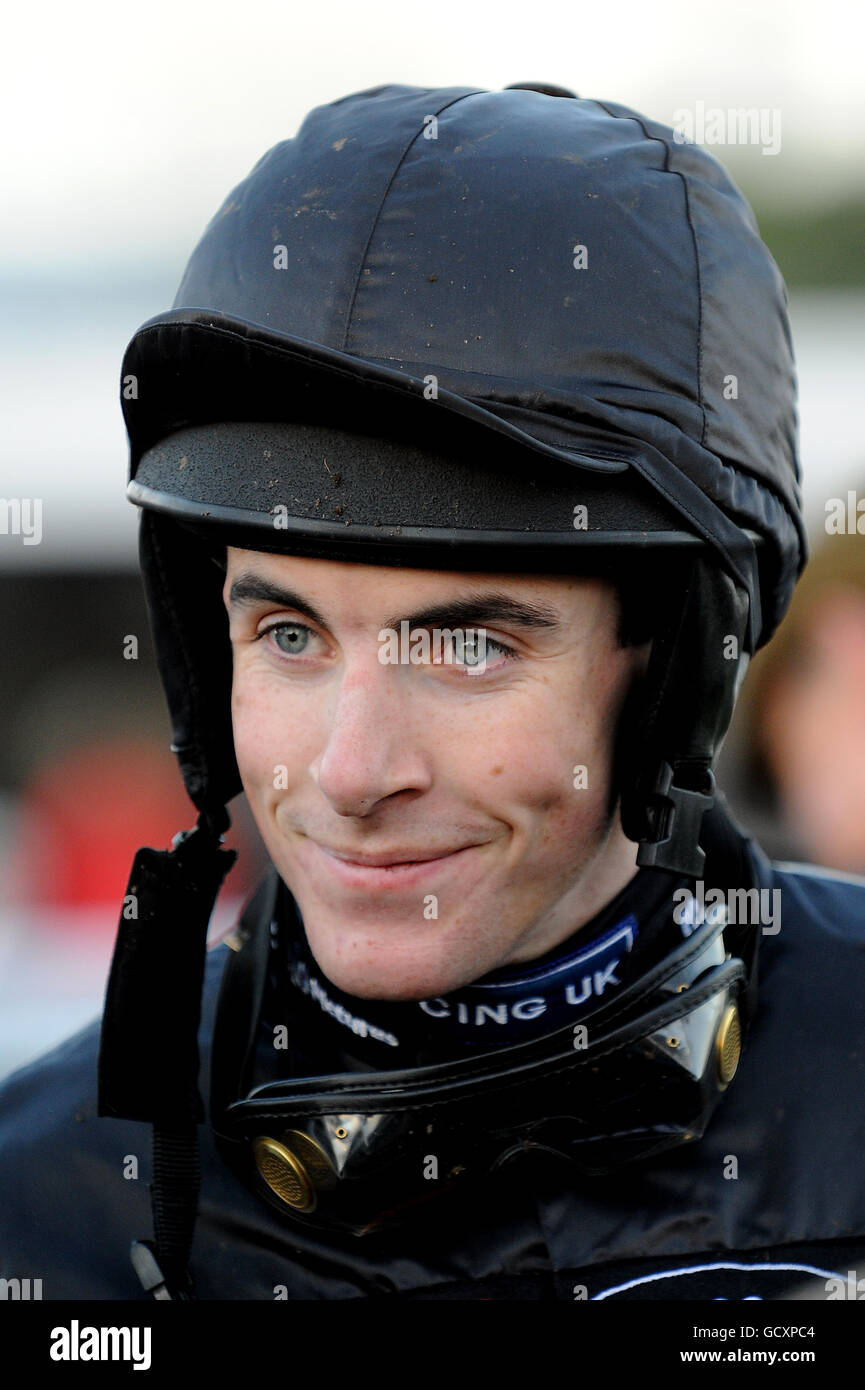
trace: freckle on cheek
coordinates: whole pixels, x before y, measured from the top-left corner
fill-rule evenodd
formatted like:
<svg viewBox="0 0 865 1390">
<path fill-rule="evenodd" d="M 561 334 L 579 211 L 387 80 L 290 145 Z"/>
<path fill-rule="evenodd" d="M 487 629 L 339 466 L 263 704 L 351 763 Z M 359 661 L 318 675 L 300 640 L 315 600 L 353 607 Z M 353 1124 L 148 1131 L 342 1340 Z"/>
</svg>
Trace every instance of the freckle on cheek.
<svg viewBox="0 0 865 1390">
<path fill-rule="evenodd" d="M 501 774 L 503 770 L 502 765 L 497 765 L 491 769 L 491 776 L 497 776 Z"/>
</svg>

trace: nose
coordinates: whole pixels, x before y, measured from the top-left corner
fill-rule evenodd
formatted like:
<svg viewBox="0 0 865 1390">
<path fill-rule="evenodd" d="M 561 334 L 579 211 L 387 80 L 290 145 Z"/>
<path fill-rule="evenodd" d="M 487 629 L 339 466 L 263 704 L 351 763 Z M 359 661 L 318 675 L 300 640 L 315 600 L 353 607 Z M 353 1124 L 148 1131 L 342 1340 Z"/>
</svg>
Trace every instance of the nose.
<svg viewBox="0 0 865 1390">
<path fill-rule="evenodd" d="M 326 714 L 326 732 L 322 750 L 310 766 L 311 775 L 335 811 L 342 816 L 369 817 L 382 801 L 401 793 L 420 793 L 431 785 L 431 770 L 422 735 L 418 710 L 413 707 L 412 681 L 405 679 L 408 672 L 396 665 L 381 665 L 374 650 L 352 665 L 347 661 L 332 691 Z"/>
</svg>

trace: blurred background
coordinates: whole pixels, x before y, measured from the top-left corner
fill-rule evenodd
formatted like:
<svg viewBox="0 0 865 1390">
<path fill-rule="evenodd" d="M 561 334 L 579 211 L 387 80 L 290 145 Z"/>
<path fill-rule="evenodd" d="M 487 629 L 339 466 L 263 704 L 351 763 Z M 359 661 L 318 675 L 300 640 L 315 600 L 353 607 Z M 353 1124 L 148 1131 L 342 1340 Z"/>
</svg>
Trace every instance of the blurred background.
<svg viewBox="0 0 865 1390">
<path fill-rule="evenodd" d="M 223 198 L 270 146 L 294 134 L 309 108 L 384 82 L 500 88 L 523 80 L 553 83 L 634 107 L 670 125 L 682 110 L 752 108 L 773 113 L 773 144 L 707 144 L 744 190 L 788 285 L 799 377 L 805 509 L 815 555 L 812 581 L 779 637 L 754 664 L 722 759 L 721 781 L 736 816 L 777 857 L 811 859 L 865 874 L 865 447 L 859 439 L 865 336 L 865 85 L 860 78 L 864 17 L 844 0 L 813 7 L 800 0 L 731 0 L 712 14 L 680 0 L 584 8 L 540 0 L 530 7 L 402 4 L 301 6 L 250 0 L 244 5 L 154 0 L 144 9 L 84 2 L 69 9 L 52 3 L 7 16 L 2 71 L 5 212 L 0 229 L 0 499 L 41 499 L 41 538 L 0 531 L 0 1076 L 45 1051 L 99 1012 L 121 902 L 134 852 L 144 842 L 161 848 L 195 819 L 176 771 L 137 569 L 136 510 L 125 501 L 126 443 L 117 393 L 122 349 L 141 322 L 170 306 L 188 255 Z M 240 861 L 226 883 L 211 932 L 224 935 L 266 860 L 242 798 L 232 806 Z M 853 532 L 826 533 L 827 504 L 853 491 Z M 856 499 L 863 499 L 862 534 L 855 531 Z"/>
</svg>

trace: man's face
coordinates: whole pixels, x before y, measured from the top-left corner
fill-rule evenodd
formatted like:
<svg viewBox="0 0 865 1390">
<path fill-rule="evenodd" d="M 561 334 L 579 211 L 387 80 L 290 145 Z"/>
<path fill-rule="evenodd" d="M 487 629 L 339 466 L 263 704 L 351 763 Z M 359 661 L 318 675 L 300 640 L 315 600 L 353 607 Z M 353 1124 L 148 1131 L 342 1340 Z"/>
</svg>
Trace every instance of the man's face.
<svg viewBox="0 0 865 1390">
<path fill-rule="evenodd" d="M 608 813 L 610 767 L 617 715 L 644 651 L 618 647 L 618 604 L 612 585 L 593 579 L 454 573 L 339 563 L 229 548 L 224 598 L 229 612 L 234 668 L 232 706 L 235 748 L 245 792 L 269 855 L 299 905 L 311 951 L 325 975 L 341 989 L 363 998 L 418 1000 L 446 993 L 505 965 L 531 960 L 563 941 L 614 896 L 635 872 L 636 849 Z M 484 630 L 484 670 L 470 671 L 471 653 L 432 642 L 436 630 Z M 416 655 L 424 656 L 423 631 L 430 635 L 427 660 L 413 661 L 408 640 L 400 650 L 383 636 L 405 621 Z"/>
</svg>

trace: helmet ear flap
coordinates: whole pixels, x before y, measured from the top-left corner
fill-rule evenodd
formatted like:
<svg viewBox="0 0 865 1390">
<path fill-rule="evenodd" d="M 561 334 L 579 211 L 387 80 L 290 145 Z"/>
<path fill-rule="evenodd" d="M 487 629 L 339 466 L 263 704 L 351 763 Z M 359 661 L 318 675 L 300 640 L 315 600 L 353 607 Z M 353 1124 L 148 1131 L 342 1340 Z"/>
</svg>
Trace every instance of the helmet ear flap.
<svg viewBox="0 0 865 1390">
<path fill-rule="evenodd" d="M 142 510 L 138 546 L 158 666 L 169 709 L 172 727 L 172 751 L 176 754 L 188 794 L 199 811 L 220 820 L 226 804 L 243 789 L 234 751 L 231 711 L 232 663 L 228 618 L 221 596 L 225 572 L 215 559 L 214 545 L 173 520 L 146 509 Z"/>
<path fill-rule="evenodd" d="M 726 732 L 747 664 L 748 594 L 725 572 L 702 555 L 694 557 L 682 577 L 678 598 L 665 613 L 655 635 L 647 672 L 633 687 L 622 709 L 614 775 L 621 792 L 621 818 L 625 836 L 640 843 L 637 864 L 700 877 L 706 860 L 698 841 L 703 814 L 713 805 L 715 788 L 712 766 Z"/>
</svg>

